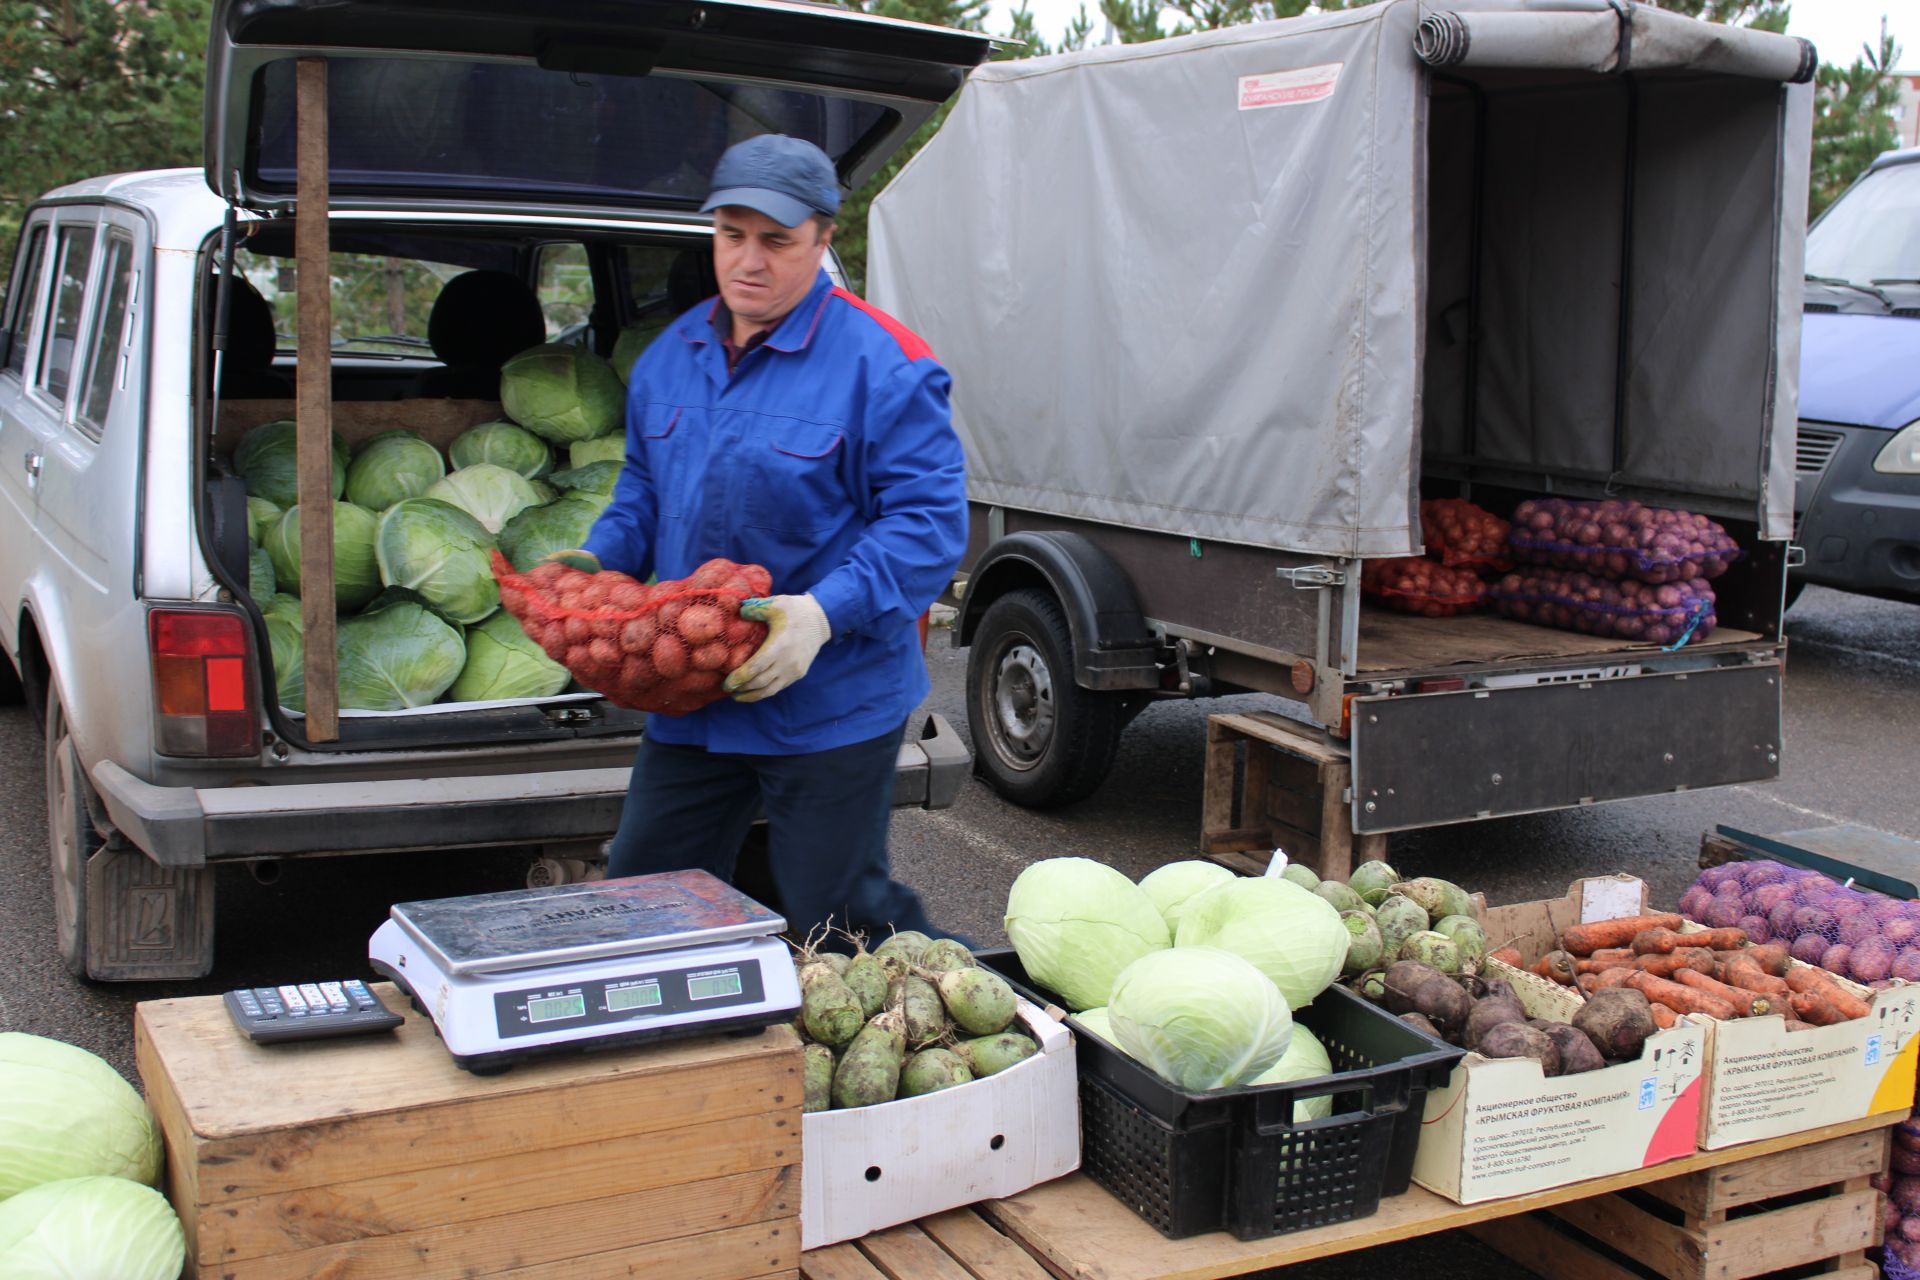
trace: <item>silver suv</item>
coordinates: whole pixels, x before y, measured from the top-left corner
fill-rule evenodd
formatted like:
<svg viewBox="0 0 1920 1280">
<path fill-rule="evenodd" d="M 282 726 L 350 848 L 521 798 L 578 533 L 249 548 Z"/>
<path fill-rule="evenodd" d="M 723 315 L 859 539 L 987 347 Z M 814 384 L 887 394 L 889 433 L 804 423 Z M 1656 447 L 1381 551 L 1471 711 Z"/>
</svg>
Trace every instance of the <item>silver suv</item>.
<svg viewBox="0 0 1920 1280">
<path fill-rule="evenodd" d="M 987 38 L 787 0 L 614 0 L 590 6 L 414 0 L 217 0 L 209 49 L 206 169 L 114 175 L 53 190 L 26 215 L 0 317 L 0 600 L 0 692 L 43 712 L 57 941 L 70 970 L 99 980 L 196 977 L 212 968 L 213 865 L 222 861 L 494 846 L 537 846 L 547 875 L 575 874 L 615 827 L 642 718 L 585 694 L 342 715 L 337 742 L 308 741 L 302 718 L 280 706 L 260 604 L 250 596 L 247 496 L 228 459 L 246 427 L 294 413 L 294 59 L 327 58 L 334 423 L 349 440 L 397 425 L 444 433 L 499 416 L 491 309 L 436 304 L 447 281 L 475 272 L 538 303 L 538 340 L 581 343 L 607 355 L 618 333 L 711 293 L 708 220 L 695 212 L 712 162 L 731 141 L 767 130 L 809 137 L 833 156 L 849 189 L 867 179 L 990 51 Z M 899 804 L 950 804 L 970 764 L 958 737 L 936 716 L 901 750 Z M 215 298 L 229 296 L 223 358 L 213 359 Z"/>
</svg>

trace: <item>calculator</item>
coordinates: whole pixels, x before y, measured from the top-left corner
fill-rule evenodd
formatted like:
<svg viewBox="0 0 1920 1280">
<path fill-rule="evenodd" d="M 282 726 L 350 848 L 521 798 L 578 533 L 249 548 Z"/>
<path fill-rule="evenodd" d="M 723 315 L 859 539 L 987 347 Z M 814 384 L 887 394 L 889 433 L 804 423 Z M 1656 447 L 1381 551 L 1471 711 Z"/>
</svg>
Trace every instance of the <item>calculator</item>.
<svg viewBox="0 0 1920 1280">
<path fill-rule="evenodd" d="M 276 1043 L 383 1031 L 399 1026 L 405 1018 L 387 1009 L 363 981 L 352 979 L 236 989 L 223 996 L 227 1011 L 237 1027 L 256 1043 Z"/>
</svg>

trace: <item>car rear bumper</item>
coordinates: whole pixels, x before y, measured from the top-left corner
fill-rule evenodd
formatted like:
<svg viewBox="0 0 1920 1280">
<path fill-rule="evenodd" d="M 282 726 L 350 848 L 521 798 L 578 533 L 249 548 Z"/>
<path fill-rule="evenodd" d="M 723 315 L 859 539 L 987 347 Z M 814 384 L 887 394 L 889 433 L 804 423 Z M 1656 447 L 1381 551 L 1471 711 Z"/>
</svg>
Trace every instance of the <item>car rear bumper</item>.
<svg viewBox="0 0 1920 1280">
<path fill-rule="evenodd" d="M 1842 436 L 1820 474 L 1800 477 L 1798 494 L 1801 504 L 1795 540 L 1806 550 L 1806 562 L 1793 575 L 1806 581 L 1853 591 L 1920 599 L 1920 476 L 1889 476 L 1873 470 L 1872 463 L 1891 435 L 1880 429 L 1820 425 L 1819 430 Z"/>
<path fill-rule="evenodd" d="M 607 838 L 617 827 L 631 771 L 625 767 L 433 778 L 219 787 L 163 787 L 144 782 L 113 761 L 101 761 L 90 772 L 109 820 L 126 838 L 162 865 L 187 866 L 256 858 L 590 841 Z M 896 774 L 895 807 L 943 808 L 952 804 L 971 769 L 971 755 L 955 730 L 938 714 L 929 716 L 918 738 L 901 744 Z"/>
</svg>

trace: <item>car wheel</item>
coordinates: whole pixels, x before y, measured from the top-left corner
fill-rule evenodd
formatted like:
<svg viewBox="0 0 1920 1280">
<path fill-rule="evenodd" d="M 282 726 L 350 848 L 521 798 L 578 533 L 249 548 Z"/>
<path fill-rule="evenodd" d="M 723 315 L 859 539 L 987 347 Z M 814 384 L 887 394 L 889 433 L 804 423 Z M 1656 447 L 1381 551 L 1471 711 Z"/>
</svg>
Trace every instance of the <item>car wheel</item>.
<svg viewBox="0 0 1920 1280">
<path fill-rule="evenodd" d="M 58 695 L 50 692 L 46 712 L 45 754 L 49 844 L 57 947 L 63 963 L 74 976 L 87 977 L 87 927 L 86 864 L 105 843 L 92 822 L 86 806 L 84 773 Z"/>
<path fill-rule="evenodd" d="M 978 772 L 1002 797 L 1031 808 L 1053 807 L 1079 801 L 1097 789 L 1110 769 L 1131 710 L 1120 695 L 1082 689 L 1074 680 L 1071 633 L 1058 601 L 1045 590 L 1026 588 L 1007 593 L 988 606 L 970 645 L 966 690 Z"/>
<path fill-rule="evenodd" d="M 19 705 L 25 701 L 25 690 L 17 668 L 9 656 L 0 653 L 0 705 Z"/>
</svg>

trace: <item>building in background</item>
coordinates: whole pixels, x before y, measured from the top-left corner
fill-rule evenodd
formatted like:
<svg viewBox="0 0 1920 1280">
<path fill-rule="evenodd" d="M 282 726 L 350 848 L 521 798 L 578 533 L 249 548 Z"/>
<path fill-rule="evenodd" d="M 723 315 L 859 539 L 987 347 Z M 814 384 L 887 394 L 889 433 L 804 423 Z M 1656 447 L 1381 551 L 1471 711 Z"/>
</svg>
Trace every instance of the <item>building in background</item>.
<svg viewBox="0 0 1920 1280">
<path fill-rule="evenodd" d="M 1920 146 L 1920 69 L 1892 72 L 1899 89 L 1899 98 L 1894 110 L 1895 127 L 1899 138 L 1898 146 L 1902 148 Z"/>
</svg>

